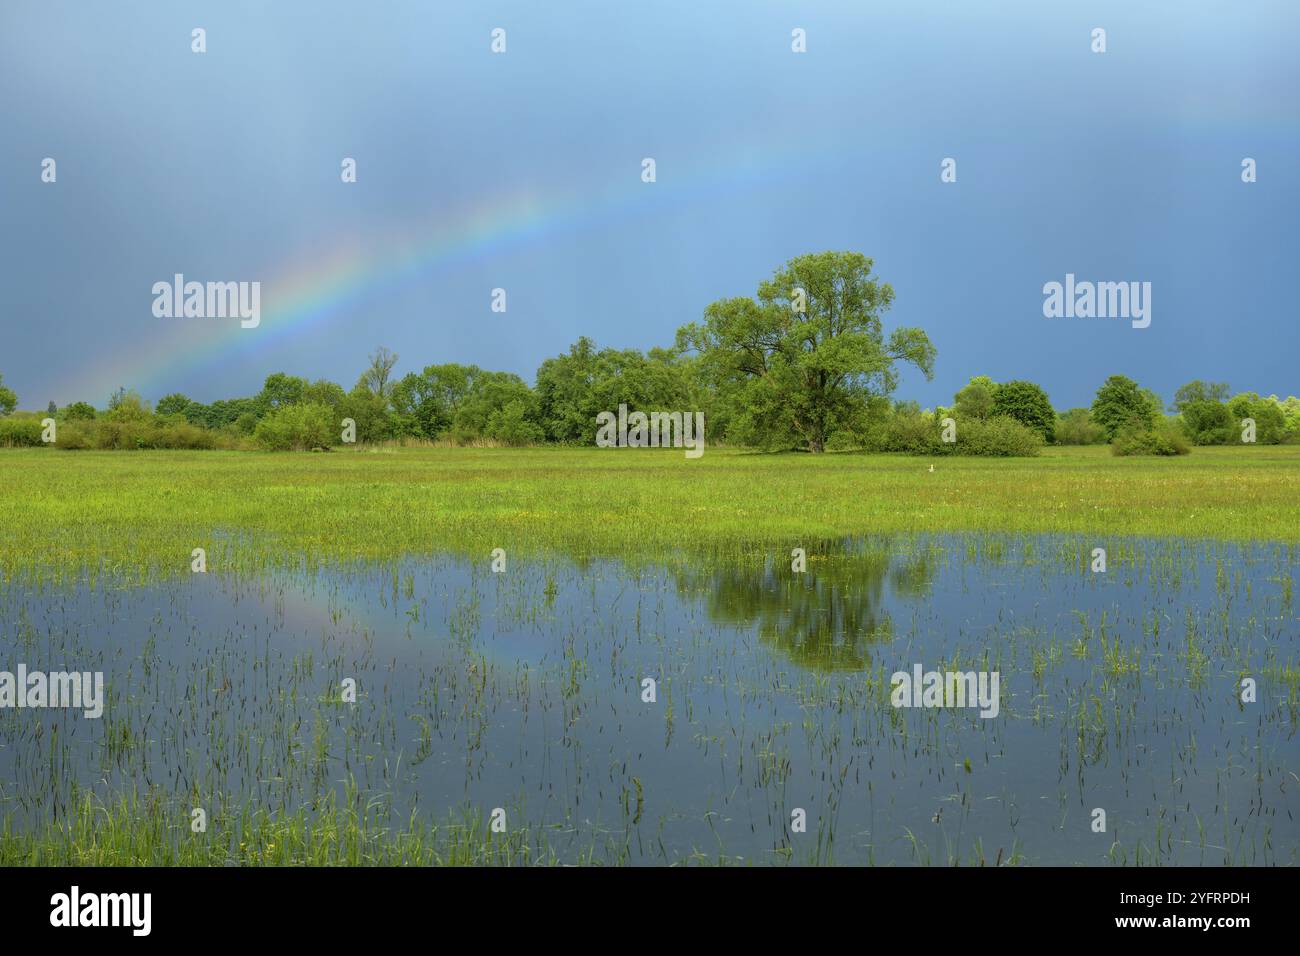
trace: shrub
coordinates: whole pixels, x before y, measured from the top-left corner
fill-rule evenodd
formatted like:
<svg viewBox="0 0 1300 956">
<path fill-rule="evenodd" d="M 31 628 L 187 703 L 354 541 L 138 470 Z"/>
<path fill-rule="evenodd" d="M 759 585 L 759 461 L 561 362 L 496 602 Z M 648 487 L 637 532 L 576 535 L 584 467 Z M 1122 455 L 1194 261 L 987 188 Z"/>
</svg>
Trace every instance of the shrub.
<svg viewBox="0 0 1300 956">
<path fill-rule="evenodd" d="M 1189 454 L 1191 450 L 1190 444 L 1181 430 L 1168 421 L 1163 421 L 1151 427 L 1144 427 L 1137 425 L 1130 425 L 1120 429 L 1111 446 L 1112 454 L 1117 456 L 1150 455 L 1168 456 Z"/>
<path fill-rule="evenodd" d="M 952 454 L 994 457 L 1025 457 L 1038 455 L 1044 443 L 1044 437 L 1039 431 L 1009 416 L 995 416 L 984 420 L 976 419 L 957 422 L 956 442 L 947 444 L 940 443 L 942 447 L 952 449 Z"/>
<path fill-rule="evenodd" d="M 1063 445 L 1084 445 L 1101 444 L 1105 442 L 1105 431 L 1092 420 L 1090 411 L 1086 408 L 1073 408 L 1062 414 L 1058 420 L 1056 430 L 1056 441 Z"/>
<path fill-rule="evenodd" d="M 922 412 L 912 403 L 900 403 L 872 435 L 868 445 L 872 450 L 900 452 L 917 455 L 960 455 L 1002 457 L 1034 456 L 1039 454 L 1045 439 L 1037 431 L 1008 416 L 996 416 L 986 419 L 956 419 L 956 442 L 942 442 L 942 418 L 947 416 Z"/>
<path fill-rule="evenodd" d="M 97 432 L 96 422 L 83 419 L 74 419 L 63 422 L 58 425 L 56 447 L 61 450 L 80 450 L 96 448 Z"/>
<path fill-rule="evenodd" d="M 877 429 L 868 444 L 873 450 L 922 454 L 932 453 L 939 442 L 937 423 L 933 416 L 925 414 L 914 402 L 900 402 Z"/>
<path fill-rule="evenodd" d="M 260 447 L 269 450 L 309 450 L 316 447 L 332 447 L 338 434 L 336 413 L 328 406 L 316 403 L 306 403 L 280 407 L 271 412 L 258 422 L 253 432 L 253 438 Z"/>
<path fill-rule="evenodd" d="M 0 418 L 0 447 L 39 447 L 42 443 L 41 438 L 43 429 L 39 419 L 33 418 Z"/>
</svg>

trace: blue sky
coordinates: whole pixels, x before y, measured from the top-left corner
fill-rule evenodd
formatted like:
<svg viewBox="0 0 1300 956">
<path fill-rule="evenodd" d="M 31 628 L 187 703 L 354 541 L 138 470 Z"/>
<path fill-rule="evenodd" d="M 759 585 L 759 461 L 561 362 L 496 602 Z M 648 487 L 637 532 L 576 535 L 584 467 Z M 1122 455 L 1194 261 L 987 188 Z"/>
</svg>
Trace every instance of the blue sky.
<svg viewBox="0 0 1300 956">
<path fill-rule="evenodd" d="M 1295 268 L 1300 227 L 1300 57 L 1295 56 L 1300 10 L 1295 2 L 677 2 L 165 2 L 77 3 L 7 0 L 0 7 L 0 211 L 4 227 L 1 373 L 27 409 L 84 399 L 101 406 L 118 384 L 155 399 L 174 390 L 204 401 L 253 393 L 272 370 L 353 384 L 370 350 L 382 343 L 401 355 L 398 373 L 453 360 L 531 375 L 582 333 L 617 348 L 665 345 L 713 299 L 748 294 L 783 261 L 804 252 L 849 248 L 869 255 L 898 296 L 885 325 L 920 325 L 939 349 L 934 382 L 906 373 L 897 396 L 936 405 L 975 374 L 1040 382 L 1060 409 L 1086 403 L 1105 376 L 1124 372 L 1167 397 L 1192 377 L 1228 381 L 1235 391 L 1300 393 Z M 1152 282 L 1152 325 L 1044 318 L 1042 286 L 1069 273 L 1083 280 Z M 262 324 L 155 318 L 151 286 L 180 272 L 193 281 L 262 281 Z M 358 183 L 340 182 L 342 157 L 358 160 Z M 957 159 L 958 182 L 940 183 L 942 158 Z M 506 29 L 507 54 L 489 52 L 492 28 Z M 1241 183 L 1242 158 L 1258 161 L 1258 183 Z M 792 28 L 807 30 L 807 54 L 790 52 Z M 1107 53 L 1090 51 L 1092 28 L 1107 29 Z M 507 289 L 507 313 L 489 311 L 494 287 Z M 207 53 L 191 53 L 192 28 L 206 29 Z M 43 158 L 57 160 L 57 183 L 40 182 Z M 657 183 L 641 182 L 642 158 L 657 160 Z M 334 295 L 329 276 L 351 271 L 356 277 Z"/>
</svg>

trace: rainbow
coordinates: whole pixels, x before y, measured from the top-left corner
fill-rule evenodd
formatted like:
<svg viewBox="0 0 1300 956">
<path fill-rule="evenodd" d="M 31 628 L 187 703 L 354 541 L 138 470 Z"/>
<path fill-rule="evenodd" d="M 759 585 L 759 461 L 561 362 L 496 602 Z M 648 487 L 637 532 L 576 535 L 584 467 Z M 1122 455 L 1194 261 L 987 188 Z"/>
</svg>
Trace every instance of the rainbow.
<svg viewBox="0 0 1300 956">
<path fill-rule="evenodd" d="M 470 261 L 490 258 L 569 234 L 694 203 L 703 203 L 808 174 L 827 157 L 764 149 L 731 153 L 728 163 L 716 161 L 680 174 L 660 164 L 655 185 L 640 182 L 638 161 L 616 181 L 595 190 L 549 197 L 520 192 L 498 196 L 432 220 L 403 225 L 374 241 L 361 242 L 352 234 L 329 250 L 314 250 L 279 268 L 271 279 L 262 281 L 262 318 L 258 329 L 241 329 L 237 321 L 156 319 L 147 312 L 151 299 L 142 292 L 140 310 L 148 317 L 139 334 L 109 356 L 100 356 L 91 367 L 69 369 L 58 393 L 73 398 L 86 398 L 98 404 L 121 383 L 155 402 L 164 383 L 202 381 L 232 364 L 250 364 L 277 345 L 326 327 L 354 307 L 388 295 Z M 172 324 L 160 331 L 158 322 Z"/>
</svg>

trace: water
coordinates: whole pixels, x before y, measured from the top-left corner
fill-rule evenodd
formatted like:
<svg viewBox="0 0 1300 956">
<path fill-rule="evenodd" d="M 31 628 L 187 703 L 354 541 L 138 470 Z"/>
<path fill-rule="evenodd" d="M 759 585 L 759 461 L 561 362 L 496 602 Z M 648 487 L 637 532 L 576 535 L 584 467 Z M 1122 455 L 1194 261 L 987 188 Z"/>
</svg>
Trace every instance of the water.
<svg viewBox="0 0 1300 956">
<path fill-rule="evenodd" d="M 211 573 L 156 587 L 0 594 L 0 669 L 103 670 L 110 694 L 101 720 L 57 710 L 0 710 L 0 813 L 18 830 L 63 814 L 78 786 L 102 795 L 155 794 L 224 814 L 248 805 L 288 814 L 350 788 L 399 828 L 411 819 L 504 808 L 509 827 L 532 827 L 558 861 L 807 863 L 1294 864 L 1300 855 L 1297 624 L 1293 595 L 1295 549 L 1180 542 L 1111 543 L 1106 574 L 1090 571 L 1092 542 L 1063 538 L 934 536 L 807 543 L 807 572 L 792 573 L 788 550 L 744 565 L 693 560 L 632 570 L 617 562 L 510 561 L 504 574 L 448 557 L 297 578 L 242 581 Z M 895 708 L 889 699 L 892 673 L 923 670 L 998 672 L 998 716 L 984 719 L 977 708 Z M 1257 681 L 1257 701 L 1241 702 L 1242 677 Z M 347 678 L 360 688 L 356 704 L 340 702 Z M 655 702 L 643 701 L 645 678 L 655 680 Z M 1094 832 L 1095 809 L 1105 810 L 1106 832 Z"/>
</svg>

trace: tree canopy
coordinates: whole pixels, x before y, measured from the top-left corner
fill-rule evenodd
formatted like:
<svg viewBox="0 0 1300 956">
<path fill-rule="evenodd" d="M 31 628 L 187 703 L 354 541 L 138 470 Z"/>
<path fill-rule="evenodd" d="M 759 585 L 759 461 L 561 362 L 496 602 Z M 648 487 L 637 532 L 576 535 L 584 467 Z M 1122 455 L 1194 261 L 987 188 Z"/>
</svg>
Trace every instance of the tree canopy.
<svg viewBox="0 0 1300 956">
<path fill-rule="evenodd" d="M 703 376 L 728 404 L 738 439 L 765 446 L 799 445 L 814 453 L 824 451 L 831 436 L 839 430 L 856 431 L 870 414 L 873 399 L 889 396 L 898 384 L 900 363 L 912 364 L 928 378 L 932 377 L 936 349 L 920 328 L 896 328 L 886 337 L 881 318 L 895 300 L 892 287 L 873 276 L 873 261 L 857 252 L 827 252 L 796 257 L 759 285 L 756 297 L 717 300 L 706 309 L 703 322 L 686 325 L 678 332 L 678 348 L 698 353 Z"/>
</svg>

